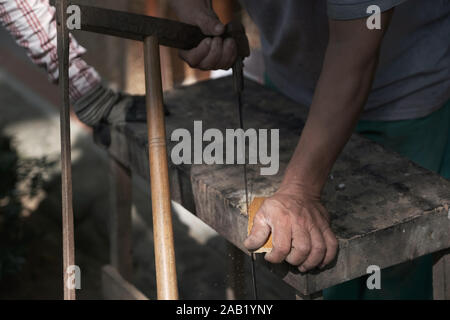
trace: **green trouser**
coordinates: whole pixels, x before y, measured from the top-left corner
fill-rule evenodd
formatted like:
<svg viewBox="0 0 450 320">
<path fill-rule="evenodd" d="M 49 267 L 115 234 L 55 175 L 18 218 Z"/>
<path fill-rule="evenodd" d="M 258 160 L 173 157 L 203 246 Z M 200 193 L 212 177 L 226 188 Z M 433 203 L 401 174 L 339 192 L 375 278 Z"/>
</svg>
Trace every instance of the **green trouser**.
<svg viewBox="0 0 450 320">
<path fill-rule="evenodd" d="M 412 120 L 390 121 L 359 121 L 355 131 L 382 145 L 387 149 L 393 150 L 415 162 L 425 168 L 438 173 L 446 179 L 450 179 L 450 100 L 446 105 L 426 117 Z M 381 290 L 369 290 L 366 285 L 367 275 L 324 290 L 323 294 L 325 300 L 346 299 L 432 299 L 432 255 L 426 255 L 413 261 L 381 270 Z M 266 83 L 269 87 L 276 88 L 266 76 Z"/>
<path fill-rule="evenodd" d="M 360 121 L 355 131 L 382 145 L 387 149 L 393 150 L 415 162 L 425 168 L 438 173 L 446 179 L 450 179 L 450 100 L 445 106 L 425 117 L 419 119 L 396 121 Z M 432 299 L 432 255 L 426 255 L 413 261 L 381 270 L 381 290 L 368 290 L 366 284 L 367 275 L 324 290 L 324 298 L 328 300 L 341 299 Z"/>
</svg>

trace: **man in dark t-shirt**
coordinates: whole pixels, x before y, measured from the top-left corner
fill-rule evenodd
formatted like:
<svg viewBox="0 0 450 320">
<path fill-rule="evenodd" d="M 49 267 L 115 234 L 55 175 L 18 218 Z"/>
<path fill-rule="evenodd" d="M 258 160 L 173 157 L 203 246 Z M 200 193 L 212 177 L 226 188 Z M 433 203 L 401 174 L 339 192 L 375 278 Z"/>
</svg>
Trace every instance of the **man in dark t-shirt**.
<svg viewBox="0 0 450 320">
<path fill-rule="evenodd" d="M 256 215 L 253 230 L 244 245 L 250 250 L 255 250 L 265 243 L 269 235 L 273 234 L 273 249 L 264 258 L 270 262 L 277 263 L 285 261 L 299 268 L 303 272 L 327 266 L 335 257 L 338 244 L 330 225 L 328 213 L 320 201 L 320 195 L 334 162 L 351 135 L 355 130 L 422 165 L 450 179 L 450 56 L 449 43 L 450 21 L 450 5 L 448 0 L 425 1 L 417 0 L 241 0 L 243 5 L 260 29 L 264 59 L 268 78 L 279 91 L 302 104 L 310 107 L 310 112 L 297 147 L 285 172 L 283 180 L 277 192 L 266 200 Z M 212 38 L 205 39 L 196 49 L 181 52 L 181 56 L 192 66 L 203 69 L 228 69 L 236 59 L 236 45 L 232 39 L 220 39 L 224 29 L 212 10 L 209 0 L 171 0 L 172 5 L 181 21 L 197 25 Z M 324 294 L 326 298 L 412 298 L 431 298 L 431 258 L 427 256 L 407 264 L 382 270 L 382 290 L 368 290 L 363 278 L 326 290 Z M 378 11 L 379 25 L 373 29 L 369 22 Z"/>
</svg>

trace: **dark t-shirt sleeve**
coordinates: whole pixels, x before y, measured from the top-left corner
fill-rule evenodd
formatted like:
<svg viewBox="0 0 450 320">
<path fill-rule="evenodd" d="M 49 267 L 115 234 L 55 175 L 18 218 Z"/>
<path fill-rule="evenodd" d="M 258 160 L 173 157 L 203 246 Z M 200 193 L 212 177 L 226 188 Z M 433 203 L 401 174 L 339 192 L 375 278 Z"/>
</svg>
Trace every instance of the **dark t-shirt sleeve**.
<svg viewBox="0 0 450 320">
<path fill-rule="evenodd" d="M 372 5 L 376 5 L 380 7 L 382 13 L 408 0 L 327 0 L 327 9 L 328 17 L 332 19 L 341 20 L 348 20 L 361 18 L 370 16 L 373 13 L 367 13 L 367 8 Z"/>
</svg>

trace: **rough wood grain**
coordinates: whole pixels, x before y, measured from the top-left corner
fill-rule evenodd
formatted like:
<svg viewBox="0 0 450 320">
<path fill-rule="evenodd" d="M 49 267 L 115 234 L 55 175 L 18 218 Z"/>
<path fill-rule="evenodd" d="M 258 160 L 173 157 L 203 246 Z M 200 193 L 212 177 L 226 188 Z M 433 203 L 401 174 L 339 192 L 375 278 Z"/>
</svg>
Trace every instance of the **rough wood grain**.
<svg viewBox="0 0 450 320">
<path fill-rule="evenodd" d="M 368 265 L 375 264 L 383 268 L 407 261 L 428 253 L 450 248 L 450 220 L 444 206 L 450 203 L 450 182 L 416 165 L 410 161 L 358 135 L 354 135 L 335 164 L 324 191 L 323 200 L 332 217 L 332 227 L 339 239 L 340 249 L 337 261 L 332 267 L 319 273 L 302 274 L 286 265 L 269 265 L 262 259 L 258 259 L 301 293 L 306 295 L 365 274 Z M 241 167 L 226 165 L 182 165 L 170 168 L 177 171 L 181 180 L 186 179 L 182 191 L 195 197 L 196 215 L 245 252 L 242 243 L 247 234 L 247 219 L 245 211 L 245 195 Z M 246 90 L 244 94 L 244 119 L 247 128 L 280 129 L 280 172 L 274 176 L 261 176 L 257 165 L 248 165 L 249 190 L 251 198 L 271 195 L 280 183 L 283 171 L 297 142 L 307 115 L 307 109 L 278 94 L 251 81 L 246 81 Z M 166 94 L 165 101 L 172 113 L 166 120 L 168 140 L 174 128 L 185 128 L 193 132 L 193 120 L 203 120 L 204 131 L 208 128 L 237 128 L 239 124 L 232 93 L 232 82 L 230 78 L 223 78 L 173 90 Z M 147 144 L 145 124 L 119 125 L 111 129 L 111 142 L 109 153 L 140 175 L 148 177 Z M 169 152 L 174 144 L 169 141 Z"/>
<path fill-rule="evenodd" d="M 231 243 L 227 242 L 226 250 L 227 254 L 226 258 L 227 264 L 227 285 L 226 294 L 227 300 L 241 300 L 246 298 L 247 291 L 246 293 L 245 279 L 246 275 L 244 270 L 245 260 L 247 257 L 244 253 Z"/>
<path fill-rule="evenodd" d="M 450 300 L 450 249 L 449 249 L 434 254 L 435 262 L 433 268 L 433 295 L 435 300 Z"/>
</svg>

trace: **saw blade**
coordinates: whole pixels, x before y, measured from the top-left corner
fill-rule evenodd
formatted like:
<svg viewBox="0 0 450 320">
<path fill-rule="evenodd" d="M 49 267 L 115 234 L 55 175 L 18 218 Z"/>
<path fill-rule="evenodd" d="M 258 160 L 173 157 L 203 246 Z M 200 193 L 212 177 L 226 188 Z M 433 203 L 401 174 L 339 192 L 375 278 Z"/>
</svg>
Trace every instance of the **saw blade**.
<svg viewBox="0 0 450 320">
<path fill-rule="evenodd" d="M 243 59 L 238 59 L 233 67 L 233 77 L 234 87 L 236 94 L 236 102 L 238 111 L 239 121 L 239 125 L 240 129 L 244 130 L 243 113 L 243 109 L 242 96 L 244 87 L 243 66 L 244 68 Z M 245 196 L 246 208 L 247 216 L 249 216 L 249 204 L 248 181 L 248 175 L 246 162 L 245 151 L 245 136 L 243 136 L 243 151 L 242 149 L 244 159 L 243 170 L 244 181 L 245 189 Z M 255 255 L 253 252 L 250 257 L 251 259 L 251 269 L 254 299 L 258 300 L 256 279 L 255 260 Z"/>
</svg>

